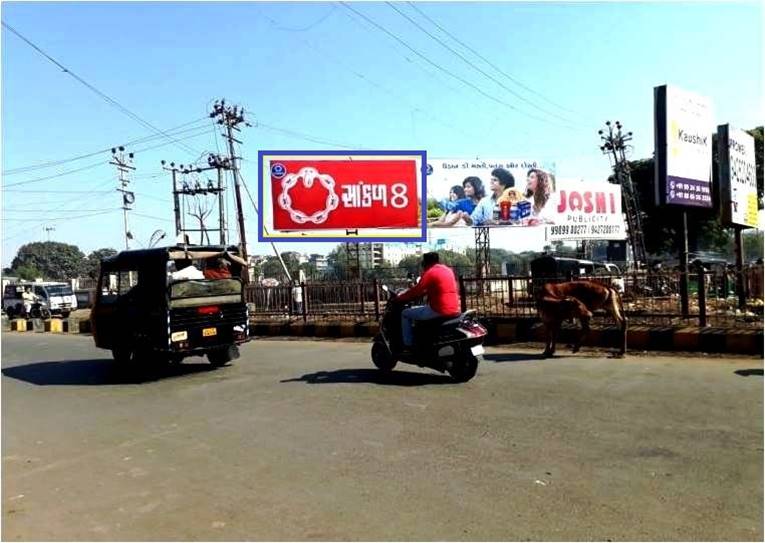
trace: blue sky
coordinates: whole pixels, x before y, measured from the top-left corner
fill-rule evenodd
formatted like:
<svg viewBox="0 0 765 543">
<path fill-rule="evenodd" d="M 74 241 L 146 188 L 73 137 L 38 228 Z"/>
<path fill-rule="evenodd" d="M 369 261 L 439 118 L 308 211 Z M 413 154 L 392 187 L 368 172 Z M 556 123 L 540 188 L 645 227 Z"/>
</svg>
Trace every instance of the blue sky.
<svg viewBox="0 0 765 543">
<path fill-rule="evenodd" d="M 243 176 L 255 192 L 258 149 L 336 149 L 345 147 L 427 150 L 431 157 L 530 157 L 556 162 L 558 176 L 602 181 L 609 173 L 608 160 L 599 152 L 597 131 L 606 119 L 619 119 L 635 134 L 632 158 L 650 157 L 653 149 L 652 88 L 666 82 L 713 98 L 717 120 L 748 128 L 762 123 L 762 15 L 760 3 L 416 3 L 427 19 L 405 2 L 394 6 L 492 77 L 480 74 L 385 3 L 350 3 L 351 7 L 407 43 L 420 56 L 339 3 L 2 3 L 2 19 L 80 77 L 163 131 L 177 126 L 188 150 L 159 137 L 128 147 L 136 152 L 135 207 L 130 226 L 139 243 L 146 244 L 154 229 L 172 230 L 169 176 L 161 172 L 160 159 L 188 163 L 221 145 L 206 114 L 214 98 L 245 105 L 254 126 L 243 131 Z M 2 28 L 2 72 L 3 266 L 8 264 L 21 244 L 46 238 L 45 226 L 55 227 L 51 239 L 76 244 L 86 252 L 101 247 L 123 247 L 122 216 L 109 152 L 54 166 L 12 173 L 8 170 L 83 155 L 156 134 L 110 105 Z M 521 250 L 540 245 L 539 235 L 525 234 L 511 238 L 492 236 L 492 245 Z M 279 249 L 326 253 L 333 245 L 281 244 Z M 491 66 L 435 27 L 435 22 L 491 62 Z M 255 211 L 247 204 L 248 239 L 256 240 Z M 251 243 L 250 253 L 270 252 L 267 245 Z M 76 173 L 34 181 L 92 165 Z M 473 234 L 464 231 L 460 236 L 466 243 Z"/>
</svg>

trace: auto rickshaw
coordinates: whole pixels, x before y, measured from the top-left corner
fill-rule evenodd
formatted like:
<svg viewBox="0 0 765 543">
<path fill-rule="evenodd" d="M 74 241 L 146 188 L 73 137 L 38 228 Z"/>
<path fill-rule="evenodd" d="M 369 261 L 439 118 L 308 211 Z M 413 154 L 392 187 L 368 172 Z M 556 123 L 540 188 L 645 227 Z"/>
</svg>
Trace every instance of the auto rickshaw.
<svg viewBox="0 0 765 543">
<path fill-rule="evenodd" d="M 247 307 L 245 302 L 242 275 L 247 269 L 246 262 L 238 256 L 237 247 L 213 246 L 172 246 L 168 247 L 124 251 L 102 260 L 94 307 L 91 312 L 91 321 L 96 347 L 111 350 L 115 360 L 122 362 L 159 360 L 177 362 L 188 356 L 206 356 L 213 366 L 222 366 L 239 356 L 238 345 L 249 340 Z"/>
</svg>

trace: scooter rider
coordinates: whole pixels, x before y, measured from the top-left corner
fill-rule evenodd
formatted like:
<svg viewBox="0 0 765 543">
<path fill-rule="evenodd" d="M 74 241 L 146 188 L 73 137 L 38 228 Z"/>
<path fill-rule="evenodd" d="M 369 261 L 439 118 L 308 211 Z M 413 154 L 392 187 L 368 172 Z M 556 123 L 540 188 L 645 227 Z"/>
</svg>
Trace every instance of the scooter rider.
<svg viewBox="0 0 765 543">
<path fill-rule="evenodd" d="M 31 286 L 26 286 L 24 291 L 21 295 L 24 309 L 24 315 L 30 315 L 31 313 L 32 305 L 37 302 L 39 297 L 33 293 Z"/>
<path fill-rule="evenodd" d="M 397 302 L 406 302 L 427 295 L 427 305 L 417 306 L 405 309 L 402 313 L 402 338 L 405 349 L 410 349 L 413 345 L 413 321 L 422 321 L 445 317 L 453 317 L 460 314 L 460 301 L 456 279 L 453 270 L 447 266 L 439 263 L 439 255 L 435 252 L 430 252 L 423 255 L 422 266 L 424 271 L 420 281 L 413 287 L 396 297 Z"/>
</svg>

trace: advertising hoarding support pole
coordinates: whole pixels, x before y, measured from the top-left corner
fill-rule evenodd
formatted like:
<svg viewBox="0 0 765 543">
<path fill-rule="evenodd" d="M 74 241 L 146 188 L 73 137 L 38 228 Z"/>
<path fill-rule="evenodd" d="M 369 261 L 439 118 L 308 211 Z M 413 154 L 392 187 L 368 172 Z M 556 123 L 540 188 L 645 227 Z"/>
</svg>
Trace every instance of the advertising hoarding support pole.
<svg viewBox="0 0 765 543">
<path fill-rule="evenodd" d="M 377 278 L 374 278 L 373 282 L 374 294 L 374 301 L 375 321 L 379 321 L 380 317 L 379 290 L 379 282 Z"/>
<path fill-rule="evenodd" d="M 689 312 L 688 253 L 687 213 L 684 209 L 681 213 L 681 223 L 679 243 L 680 251 L 679 250 L 680 269 L 681 273 L 680 278 L 680 287 L 681 311 L 683 318 L 688 318 Z"/>
<path fill-rule="evenodd" d="M 734 225 L 735 233 L 735 246 L 736 268 L 736 278 L 735 282 L 738 301 L 738 308 L 743 311 L 746 309 L 746 297 L 744 275 L 743 234 L 742 236 L 743 227 L 738 225 Z"/>
<path fill-rule="evenodd" d="M 699 327 L 707 327 L 707 318 L 706 289 L 707 289 L 705 268 L 702 263 L 697 262 L 696 269 L 697 274 L 698 294 L 699 318 Z"/>
</svg>

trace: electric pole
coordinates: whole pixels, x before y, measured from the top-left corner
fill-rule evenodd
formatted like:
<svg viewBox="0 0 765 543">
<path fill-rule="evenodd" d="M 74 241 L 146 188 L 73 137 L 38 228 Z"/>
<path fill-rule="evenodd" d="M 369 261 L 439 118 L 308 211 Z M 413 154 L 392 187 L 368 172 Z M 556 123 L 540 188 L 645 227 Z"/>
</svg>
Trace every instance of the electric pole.
<svg viewBox="0 0 765 543">
<path fill-rule="evenodd" d="M 223 193 L 225 189 L 222 182 L 223 178 L 222 171 L 230 168 L 229 158 L 219 155 L 209 154 L 207 159 L 208 165 L 207 167 L 170 163 L 168 168 L 166 160 L 161 161 L 162 167 L 166 170 L 171 172 L 172 176 L 173 195 L 176 237 L 182 235 L 185 242 L 187 232 L 201 231 L 200 243 L 203 243 L 205 234 L 209 238 L 208 231 L 214 230 L 204 227 L 204 220 L 212 211 L 206 208 L 203 213 L 200 203 L 195 216 L 199 222 L 200 229 L 186 228 L 183 223 L 181 210 L 183 199 L 189 196 L 195 197 L 200 196 L 217 195 L 219 210 L 219 237 L 221 245 L 225 245 L 226 241 L 225 226 L 224 200 Z M 217 185 L 210 180 L 204 185 L 197 180 L 190 185 L 186 180 L 186 176 L 192 174 L 196 175 L 211 170 L 217 170 Z M 178 173 L 185 176 L 179 189 L 178 187 Z"/>
<path fill-rule="evenodd" d="M 643 233 L 641 213 L 638 200 L 631 177 L 629 165 L 625 155 L 626 143 L 632 139 L 632 132 L 623 133 L 621 123 L 617 120 L 614 125 L 607 121 L 605 131 L 599 129 L 598 133 L 603 143 L 600 147 L 601 151 L 613 160 L 613 168 L 617 184 L 621 185 L 625 212 L 627 219 L 629 243 L 632 249 L 634 263 L 639 267 L 647 263 L 647 258 Z"/>
<path fill-rule="evenodd" d="M 226 106 L 224 99 L 214 102 L 213 111 L 208 115 L 212 118 L 216 118 L 219 125 L 224 126 L 226 130 L 223 136 L 227 141 L 229 154 L 228 158 L 234 181 L 234 190 L 237 216 L 240 239 L 240 249 L 242 257 L 248 262 L 245 226 L 241 194 L 241 182 L 234 145 L 235 142 L 241 145 L 242 142 L 234 137 L 234 131 L 241 132 L 239 125 L 251 126 L 245 121 L 244 114 L 244 108 L 237 106 Z"/>
<path fill-rule="evenodd" d="M 56 229 L 55 227 L 43 227 L 44 231 L 46 231 L 47 235 L 47 241 L 50 242 L 51 240 L 51 236 L 50 232 L 53 231 L 57 230 Z"/>
<path fill-rule="evenodd" d="M 117 167 L 120 185 L 117 191 L 122 193 L 123 206 L 122 206 L 124 222 L 125 240 L 125 248 L 129 250 L 129 240 L 133 238 L 129 230 L 128 219 L 128 211 L 132 209 L 130 206 L 135 202 L 135 194 L 127 189 L 130 182 L 127 176 L 128 173 L 136 169 L 132 164 L 134 156 L 132 152 L 125 155 L 125 148 L 122 145 L 118 148 L 112 148 L 112 161 L 109 163 Z"/>
</svg>

